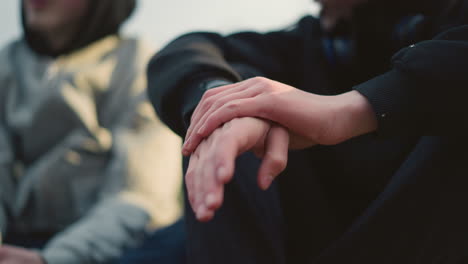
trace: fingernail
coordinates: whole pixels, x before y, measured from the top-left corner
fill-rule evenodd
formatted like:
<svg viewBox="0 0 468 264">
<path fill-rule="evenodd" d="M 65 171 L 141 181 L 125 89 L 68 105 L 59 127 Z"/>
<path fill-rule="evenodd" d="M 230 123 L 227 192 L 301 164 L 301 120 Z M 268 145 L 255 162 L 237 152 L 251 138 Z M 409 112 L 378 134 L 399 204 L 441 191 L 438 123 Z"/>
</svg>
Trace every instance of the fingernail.
<svg viewBox="0 0 468 264">
<path fill-rule="evenodd" d="M 213 194 L 209 194 L 206 196 L 205 203 L 208 208 L 209 208 L 213 206 L 214 206 L 217 201 L 216 196 Z"/>
<path fill-rule="evenodd" d="M 188 153 L 190 149 L 190 140 L 188 141 L 186 141 L 183 146 L 183 151 L 186 153 Z"/>
<path fill-rule="evenodd" d="M 190 156 L 191 152 L 187 149 L 183 149 L 182 152 L 183 156 Z"/>
<path fill-rule="evenodd" d="M 205 216 L 207 211 L 205 206 L 204 205 L 200 205 L 197 210 L 196 215 L 196 216 L 198 219 L 202 219 Z"/>
<path fill-rule="evenodd" d="M 204 125 L 198 129 L 197 133 L 200 135 L 202 135 L 204 132 L 206 126 Z"/>
<path fill-rule="evenodd" d="M 271 175 L 267 175 L 269 176 L 264 177 L 262 185 L 263 190 L 267 190 L 270 186 L 272 183 L 274 179 L 275 178 Z"/>
<path fill-rule="evenodd" d="M 188 151 L 184 148 L 182 150 L 182 154 L 183 156 L 187 156 L 188 155 Z"/>
</svg>

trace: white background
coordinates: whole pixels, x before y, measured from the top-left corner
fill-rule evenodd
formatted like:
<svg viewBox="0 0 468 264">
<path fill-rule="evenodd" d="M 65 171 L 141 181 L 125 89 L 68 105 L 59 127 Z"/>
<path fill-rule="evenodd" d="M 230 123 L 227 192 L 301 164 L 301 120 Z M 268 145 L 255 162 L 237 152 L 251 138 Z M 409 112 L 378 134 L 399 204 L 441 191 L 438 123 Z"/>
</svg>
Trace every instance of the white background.
<svg viewBox="0 0 468 264">
<path fill-rule="evenodd" d="M 124 28 L 124 32 L 137 36 L 142 36 L 158 47 L 160 47 L 177 36 L 188 31 L 203 30 L 216 31 L 226 33 L 241 30 L 252 30 L 263 31 L 282 28 L 292 24 L 305 14 L 315 14 L 318 10 L 316 5 L 310 0 L 164 0 L 139 0 L 137 10 Z M 2 0 L 0 4 L 0 48 L 10 41 L 20 36 L 21 32 L 19 20 L 19 6 L 20 0 Z"/>
</svg>

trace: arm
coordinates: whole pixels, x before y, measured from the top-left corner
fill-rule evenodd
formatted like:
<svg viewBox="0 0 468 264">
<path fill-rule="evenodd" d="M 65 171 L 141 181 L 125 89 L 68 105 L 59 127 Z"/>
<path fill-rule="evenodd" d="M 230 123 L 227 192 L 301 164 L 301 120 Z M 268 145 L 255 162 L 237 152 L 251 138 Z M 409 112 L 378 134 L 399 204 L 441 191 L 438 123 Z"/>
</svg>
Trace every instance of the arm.
<svg viewBox="0 0 468 264">
<path fill-rule="evenodd" d="M 284 84 L 263 78 L 256 78 L 228 86 L 216 88 L 207 92 L 195 111 L 184 148 L 184 154 L 190 154 L 196 147 L 199 142 L 221 124 L 237 117 L 258 117 L 274 121 L 286 127 L 291 131 L 315 143 L 330 145 L 337 144 L 354 137 L 378 130 L 379 134 L 408 135 L 461 135 L 467 132 L 466 110 L 463 106 L 464 99 L 462 90 L 468 85 L 468 78 L 464 71 L 468 66 L 468 42 L 466 37 L 468 27 L 464 26 L 449 31 L 435 38 L 404 49 L 394 56 L 394 66 L 392 70 L 356 87 L 354 91 L 334 96 L 323 96 L 304 92 Z"/>
<path fill-rule="evenodd" d="M 446 32 L 429 41 L 422 42 L 402 50 L 393 57 L 393 70 L 355 87 L 357 91 L 364 95 L 372 106 L 378 121 L 378 133 L 382 135 L 401 135 L 405 134 L 430 135 L 464 135 L 468 131 L 467 112 L 465 105 L 464 91 L 468 85 L 468 76 L 466 72 L 468 65 L 468 26 L 463 26 Z"/>
<path fill-rule="evenodd" d="M 180 169 L 178 149 L 180 145 L 180 140 L 159 122 L 155 121 L 154 115 L 148 103 L 142 102 L 134 107 L 132 118 L 124 117 L 118 125 L 112 129 L 113 139 L 115 143 L 112 149 L 112 160 L 109 164 L 104 176 L 106 179 L 99 195 L 100 201 L 85 216 L 59 234 L 47 245 L 42 254 L 48 264 L 61 263 L 99 263 L 114 259 L 121 255 L 124 250 L 134 246 L 141 241 L 149 231 L 170 224 L 180 216 L 177 196 L 180 185 Z"/>
<path fill-rule="evenodd" d="M 190 116 L 205 91 L 204 83 L 211 80 L 224 80 L 230 82 L 237 82 L 255 76 L 264 76 L 288 83 L 294 83 L 302 79 L 304 50 L 312 52 L 316 51 L 317 57 L 321 56 L 321 29 L 317 19 L 309 17 L 304 19 L 293 29 L 263 34 L 247 32 L 224 37 L 217 34 L 205 33 L 197 33 L 184 36 L 174 41 L 156 55 L 149 64 L 148 72 L 149 92 L 153 105 L 164 122 L 180 135 L 184 136 L 189 124 Z M 312 38 L 311 45 L 305 48 L 305 38 Z M 313 62 L 319 64 L 322 58 L 318 58 Z"/>
</svg>

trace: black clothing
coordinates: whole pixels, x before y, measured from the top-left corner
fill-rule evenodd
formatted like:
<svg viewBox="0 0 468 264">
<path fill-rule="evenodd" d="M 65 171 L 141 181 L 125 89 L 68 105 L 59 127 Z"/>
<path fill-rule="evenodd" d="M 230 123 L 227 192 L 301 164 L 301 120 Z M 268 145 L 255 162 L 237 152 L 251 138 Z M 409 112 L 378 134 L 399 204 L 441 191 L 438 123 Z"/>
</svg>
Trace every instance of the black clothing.
<svg viewBox="0 0 468 264">
<path fill-rule="evenodd" d="M 224 37 L 214 33 L 193 33 L 175 40 L 155 56 L 148 69 L 149 93 L 160 118 L 180 135 L 184 137 L 193 110 L 204 92 L 204 83 L 214 80 L 239 81 L 254 76 L 264 76 L 312 93 L 333 95 L 355 89 L 368 98 L 376 113 L 379 123 L 378 133 L 356 138 L 335 146 L 320 146 L 290 154 L 288 167 L 279 180 L 279 188 L 261 198 L 270 199 L 269 203 L 259 200 L 255 184 L 250 185 L 249 191 L 235 187 L 255 177 L 256 171 L 246 172 L 239 163 L 234 181 L 226 186 L 226 202 L 212 223 L 204 224 L 197 223 L 190 209 L 186 209 L 189 235 L 189 260 L 193 263 L 419 263 L 462 263 L 468 249 L 468 213 L 462 209 L 468 195 L 463 191 L 468 182 L 466 175 L 468 156 L 466 141 L 460 136 L 468 131 L 467 109 L 463 107 L 462 88 L 468 85 L 468 36 L 468 2 L 464 0 L 400 1 L 377 1 L 358 7 L 351 22 L 339 25 L 334 32 L 323 33 L 318 20 L 312 17 L 305 17 L 292 29 L 264 34 L 245 32 Z M 328 39 L 349 39 L 347 60 L 331 60 L 327 48 Z M 255 243 L 255 255 L 245 243 L 250 243 L 248 238 L 235 236 L 239 230 L 249 230 L 246 236 L 259 242 Z M 235 248 L 226 247 L 225 243 L 215 240 L 220 236 L 230 238 Z M 268 215 L 282 212 L 273 227 Z M 243 207 L 264 209 L 261 215 Z M 255 225 L 242 222 L 253 218 Z M 281 202 L 273 202 L 275 195 L 279 195 Z M 278 240 L 285 245 L 278 250 Z M 229 231 L 233 224 L 238 231 Z M 267 234 L 276 234 L 272 240 Z M 265 228 L 252 230 L 252 226 Z"/>
<path fill-rule="evenodd" d="M 21 10 L 22 18 L 22 23 L 25 39 L 32 50 L 41 55 L 48 55 L 54 57 L 65 54 L 67 54 L 84 47 L 106 36 L 118 33 L 121 26 L 130 16 L 136 7 L 136 0 L 101 0 L 97 1 L 89 1 L 89 5 L 87 14 L 82 21 L 76 36 L 68 42 L 62 50 L 52 50 L 40 34 L 28 28 L 25 17 L 24 5 Z"/>
</svg>

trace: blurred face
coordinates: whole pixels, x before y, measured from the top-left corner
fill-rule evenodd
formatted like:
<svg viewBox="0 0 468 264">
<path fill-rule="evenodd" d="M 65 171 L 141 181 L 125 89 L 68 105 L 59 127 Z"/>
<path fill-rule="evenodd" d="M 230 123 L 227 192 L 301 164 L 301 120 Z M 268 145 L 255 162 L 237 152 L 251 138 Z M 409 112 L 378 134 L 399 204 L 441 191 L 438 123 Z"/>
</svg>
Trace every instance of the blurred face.
<svg viewBox="0 0 468 264">
<path fill-rule="evenodd" d="M 41 31 L 54 31 L 77 27 L 81 20 L 86 14 L 89 3 L 90 0 L 23 0 L 24 4 L 27 26 L 34 30 Z"/>
<path fill-rule="evenodd" d="M 321 4 L 323 8 L 322 17 L 322 24 L 325 29 L 329 29 L 333 27 L 340 19 L 347 19 L 351 17 L 352 11 L 355 6 L 362 3 L 369 1 L 370 0 L 314 0 Z"/>
<path fill-rule="evenodd" d="M 366 0 L 316 0 L 316 2 L 320 3 L 324 6 L 331 8 L 338 9 L 344 8 L 345 9 L 353 8 L 356 5 L 368 1 Z"/>
</svg>

